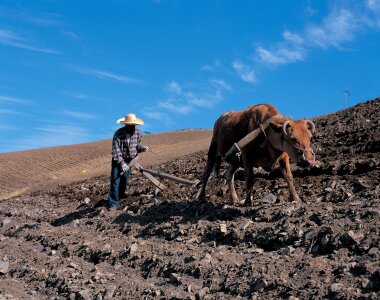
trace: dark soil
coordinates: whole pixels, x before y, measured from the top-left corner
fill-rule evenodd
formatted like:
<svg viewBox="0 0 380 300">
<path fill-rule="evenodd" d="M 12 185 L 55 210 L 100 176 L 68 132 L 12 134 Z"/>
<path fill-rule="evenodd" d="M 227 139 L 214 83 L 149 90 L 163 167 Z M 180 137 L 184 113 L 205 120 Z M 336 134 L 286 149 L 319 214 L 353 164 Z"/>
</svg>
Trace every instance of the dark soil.
<svg viewBox="0 0 380 300">
<path fill-rule="evenodd" d="M 48 191 L 30 194 L 0 202 L 0 299 L 281 299 L 379 299 L 380 295 L 380 153 L 380 98 L 349 109 L 314 119 L 317 129 L 314 144 L 320 164 L 310 169 L 293 168 L 297 188 L 303 203 L 290 202 L 286 184 L 277 171 L 266 173 L 260 169 L 256 170 L 254 205 L 250 207 L 232 205 L 224 191 L 221 176 L 210 181 L 208 187 L 208 203 L 194 202 L 195 188 L 162 180 L 169 188 L 155 197 L 155 189 L 148 180 L 135 170 L 120 211 L 108 212 L 103 205 L 108 193 L 108 177 L 104 176 Z M 198 179 L 206 161 L 206 152 L 199 152 L 152 168 L 192 180 Z M 241 171 L 236 180 L 238 195 L 244 196 L 244 177 Z"/>
</svg>

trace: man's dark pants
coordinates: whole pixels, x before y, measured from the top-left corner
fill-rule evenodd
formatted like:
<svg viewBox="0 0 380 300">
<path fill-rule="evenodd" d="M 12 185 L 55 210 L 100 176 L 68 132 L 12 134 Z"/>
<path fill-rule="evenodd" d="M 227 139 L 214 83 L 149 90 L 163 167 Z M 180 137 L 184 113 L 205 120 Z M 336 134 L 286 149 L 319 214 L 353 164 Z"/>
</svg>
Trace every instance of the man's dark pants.
<svg viewBox="0 0 380 300">
<path fill-rule="evenodd" d="M 119 205 L 120 200 L 120 196 L 123 196 L 125 192 L 126 188 L 128 184 L 128 179 L 130 174 L 130 170 L 129 170 L 122 175 L 121 176 L 122 170 L 122 169 L 120 165 L 117 161 L 113 160 L 112 161 L 111 173 L 110 180 L 110 186 L 108 203 L 110 207 L 118 207 Z"/>
</svg>

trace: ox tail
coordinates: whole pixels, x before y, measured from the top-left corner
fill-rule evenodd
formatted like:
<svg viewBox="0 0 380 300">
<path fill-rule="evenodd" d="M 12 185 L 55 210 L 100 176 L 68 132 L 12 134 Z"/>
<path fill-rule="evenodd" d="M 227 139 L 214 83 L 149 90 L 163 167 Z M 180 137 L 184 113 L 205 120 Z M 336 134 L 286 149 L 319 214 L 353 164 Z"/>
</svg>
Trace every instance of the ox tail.
<svg viewBox="0 0 380 300">
<path fill-rule="evenodd" d="M 208 152 L 208 159 L 211 160 L 215 160 L 217 155 L 217 142 L 215 138 L 213 137 L 210 144 Z"/>
</svg>

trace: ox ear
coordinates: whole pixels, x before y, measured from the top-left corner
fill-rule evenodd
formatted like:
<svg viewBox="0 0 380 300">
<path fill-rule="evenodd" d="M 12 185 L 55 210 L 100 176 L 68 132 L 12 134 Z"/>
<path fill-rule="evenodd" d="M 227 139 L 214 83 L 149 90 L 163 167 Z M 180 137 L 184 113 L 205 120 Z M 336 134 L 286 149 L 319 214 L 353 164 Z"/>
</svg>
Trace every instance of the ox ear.
<svg viewBox="0 0 380 300">
<path fill-rule="evenodd" d="M 270 122 L 269 125 L 273 130 L 277 132 L 281 132 L 282 130 L 282 124 L 279 124 L 274 122 Z"/>
</svg>

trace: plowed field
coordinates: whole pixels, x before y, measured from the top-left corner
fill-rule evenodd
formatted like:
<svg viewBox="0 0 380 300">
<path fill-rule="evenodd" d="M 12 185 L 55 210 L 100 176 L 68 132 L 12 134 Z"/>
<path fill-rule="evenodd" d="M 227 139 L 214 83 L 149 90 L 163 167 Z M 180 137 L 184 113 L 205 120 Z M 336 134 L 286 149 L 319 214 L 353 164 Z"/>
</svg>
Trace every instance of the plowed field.
<svg viewBox="0 0 380 300">
<path fill-rule="evenodd" d="M 222 173 L 209 184 L 207 192 L 208 203 L 199 204 L 194 199 L 195 189 L 175 183 L 164 181 L 170 188 L 154 197 L 155 190 L 147 179 L 135 171 L 120 211 L 108 212 L 103 205 L 108 193 L 108 175 L 102 175 L 68 185 L 28 194 L 0 202 L 0 299 L 256 299 L 379 299 L 380 295 L 380 131 L 380 98 L 349 109 L 314 119 L 317 129 L 314 144 L 320 164 L 310 169 L 294 169 L 296 188 L 303 202 L 291 203 L 285 182 L 276 170 L 270 173 L 256 169 L 254 205 L 250 207 L 231 205 L 222 187 Z M 151 167 L 192 180 L 199 179 L 208 154 L 204 150 L 158 164 Z M 241 171 L 236 180 L 238 194 L 244 196 L 244 177 Z"/>
</svg>

